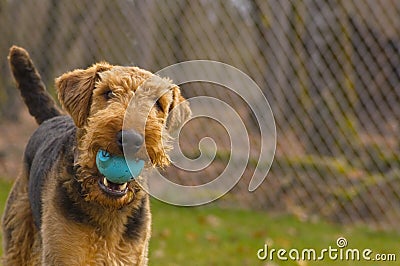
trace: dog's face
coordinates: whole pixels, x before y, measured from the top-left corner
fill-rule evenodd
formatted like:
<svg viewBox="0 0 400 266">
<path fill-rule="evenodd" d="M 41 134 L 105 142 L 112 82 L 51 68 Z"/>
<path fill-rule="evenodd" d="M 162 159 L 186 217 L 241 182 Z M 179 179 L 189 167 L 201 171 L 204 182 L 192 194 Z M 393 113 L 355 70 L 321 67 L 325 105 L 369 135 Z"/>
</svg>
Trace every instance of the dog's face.
<svg viewBox="0 0 400 266">
<path fill-rule="evenodd" d="M 119 208 L 131 202 L 137 193 L 143 193 L 136 181 L 120 184 L 109 182 L 98 170 L 96 164 L 96 155 L 99 150 L 104 150 L 113 155 L 122 155 L 124 151 L 131 156 L 146 161 L 146 167 L 163 167 L 168 165 L 169 159 L 167 154 L 169 137 L 186 121 L 190 114 L 189 105 L 181 95 L 179 88 L 167 79 L 158 77 L 147 71 L 134 67 L 113 66 L 106 63 L 99 63 L 85 70 L 77 70 L 67 73 L 56 79 L 56 84 L 60 101 L 73 120 L 78 129 L 78 144 L 75 161 L 77 168 L 77 178 L 81 185 L 86 201 L 96 201 L 102 205 Z"/>
</svg>

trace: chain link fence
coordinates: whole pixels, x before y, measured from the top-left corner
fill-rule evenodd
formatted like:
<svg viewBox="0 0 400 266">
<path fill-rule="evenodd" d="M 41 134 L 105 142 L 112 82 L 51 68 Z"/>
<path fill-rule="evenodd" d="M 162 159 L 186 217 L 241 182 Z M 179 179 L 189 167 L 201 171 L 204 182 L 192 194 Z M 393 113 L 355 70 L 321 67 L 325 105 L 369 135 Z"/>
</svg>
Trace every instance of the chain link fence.
<svg viewBox="0 0 400 266">
<path fill-rule="evenodd" d="M 395 0 L 303 0 L 283 1 L 279 0 L 179 1 L 163 1 L 51 0 L 29 1 L 1 0 L 0 5 L 1 40 L 0 45 L 0 109 L 4 117 L 11 116 L 7 111 L 18 103 L 6 60 L 8 49 L 13 43 L 29 49 L 50 91 L 54 90 L 53 79 L 64 72 L 77 68 L 83 68 L 102 60 L 121 65 L 136 65 L 155 72 L 169 65 L 188 60 L 203 59 L 219 61 L 233 66 L 248 74 L 260 87 L 271 105 L 277 128 L 277 145 L 275 158 L 268 177 L 255 192 L 250 193 L 247 188 L 255 166 L 251 158 L 241 180 L 235 188 L 220 200 L 219 204 L 294 214 L 304 220 L 325 219 L 342 223 L 363 223 L 380 228 L 397 228 L 400 217 L 399 121 L 400 113 L 400 2 Z M 229 137 L 220 124 L 199 119 L 189 123 L 181 139 L 183 150 L 190 158 L 198 156 L 198 142 L 205 137 L 212 137 L 219 148 L 211 165 L 204 170 L 191 174 L 173 167 L 167 173 L 182 184 L 197 184 L 206 182 L 221 173 L 229 160 Z M 181 86 L 185 97 L 208 95 L 225 101 L 239 113 L 249 132 L 252 156 L 256 156 L 259 132 L 250 108 L 236 95 L 215 85 L 186 84 Z"/>
</svg>

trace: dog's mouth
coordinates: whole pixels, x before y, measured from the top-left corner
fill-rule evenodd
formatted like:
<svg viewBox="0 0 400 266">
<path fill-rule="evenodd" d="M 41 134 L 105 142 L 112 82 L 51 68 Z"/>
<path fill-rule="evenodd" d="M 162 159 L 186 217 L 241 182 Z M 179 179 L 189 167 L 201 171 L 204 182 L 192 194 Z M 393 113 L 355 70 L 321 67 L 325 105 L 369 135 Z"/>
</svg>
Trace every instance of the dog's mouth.
<svg viewBox="0 0 400 266">
<path fill-rule="evenodd" d="M 111 155 L 108 151 L 100 149 L 96 156 L 96 164 L 100 174 L 101 174 L 101 178 L 99 178 L 99 185 L 101 189 L 109 195 L 114 196 L 120 197 L 125 195 L 128 191 L 128 187 L 129 183 L 139 176 L 145 164 L 144 160 L 133 158 L 128 159 L 122 156 L 118 155 Z"/>
<path fill-rule="evenodd" d="M 101 179 L 100 177 L 98 182 L 100 187 L 103 191 L 109 195 L 117 197 L 121 197 L 125 195 L 128 191 L 128 188 L 129 182 L 128 182 L 121 184 L 114 183 L 108 180 L 107 179 L 106 177 L 102 177 Z"/>
</svg>

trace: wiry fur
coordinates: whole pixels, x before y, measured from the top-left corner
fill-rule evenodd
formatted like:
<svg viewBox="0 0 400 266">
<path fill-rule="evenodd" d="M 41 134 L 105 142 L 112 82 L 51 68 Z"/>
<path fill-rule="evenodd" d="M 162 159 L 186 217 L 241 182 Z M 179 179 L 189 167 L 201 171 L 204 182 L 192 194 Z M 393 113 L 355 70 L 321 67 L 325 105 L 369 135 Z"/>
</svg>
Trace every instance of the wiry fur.
<svg viewBox="0 0 400 266">
<path fill-rule="evenodd" d="M 153 167 L 163 167 L 168 165 L 169 159 L 167 153 L 169 139 L 190 114 L 189 107 L 180 94 L 179 88 L 168 80 L 157 77 L 147 71 L 134 67 L 113 66 L 106 63 L 96 64 L 84 70 L 80 69 L 64 74 L 56 80 L 59 99 L 69 116 L 63 116 L 45 90 L 44 86 L 26 51 L 15 46 L 10 49 L 9 61 L 19 89 L 31 113 L 40 125 L 31 138 L 25 150 L 23 168 L 9 196 L 3 218 L 3 265 L 146 265 L 148 244 L 151 230 L 151 217 L 148 196 L 140 184 L 145 179 L 146 169 Z M 116 134 L 127 126 L 144 136 L 144 144 L 134 156 L 146 161 L 146 166 L 140 177 L 128 183 L 128 191 L 122 196 L 111 196 L 99 187 L 99 180 L 103 178 L 96 167 L 95 156 L 99 149 L 107 150 L 112 154 L 121 155 L 122 151 L 116 140 Z M 123 120 L 130 104 L 129 115 Z"/>
<path fill-rule="evenodd" d="M 45 86 L 41 79 L 40 75 L 35 68 L 26 51 L 18 48 L 14 46 L 10 51 L 9 58 L 11 70 L 16 81 L 17 86 L 25 103 L 27 104 L 30 114 L 35 117 L 36 120 L 39 125 L 44 121 L 55 116 L 60 115 L 60 111 L 57 109 L 53 100 L 46 91 Z"/>
</svg>

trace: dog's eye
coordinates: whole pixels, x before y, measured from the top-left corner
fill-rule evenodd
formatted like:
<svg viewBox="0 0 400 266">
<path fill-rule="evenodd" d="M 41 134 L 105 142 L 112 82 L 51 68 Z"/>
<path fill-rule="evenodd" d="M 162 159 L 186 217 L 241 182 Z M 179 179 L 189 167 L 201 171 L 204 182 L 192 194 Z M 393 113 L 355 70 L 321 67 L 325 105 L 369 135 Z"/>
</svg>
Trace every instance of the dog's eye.
<svg viewBox="0 0 400 266">
<path fill-rule="evenodd" d="M 107 90 L 109 91 L 106 91 L 103 95 L 106 100 L 108 100 L 114 97 L 114 94 L 112 90 Z"/>
</svg>

